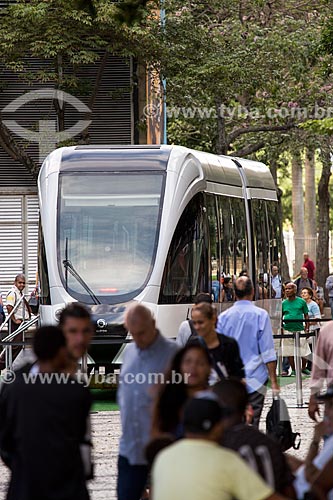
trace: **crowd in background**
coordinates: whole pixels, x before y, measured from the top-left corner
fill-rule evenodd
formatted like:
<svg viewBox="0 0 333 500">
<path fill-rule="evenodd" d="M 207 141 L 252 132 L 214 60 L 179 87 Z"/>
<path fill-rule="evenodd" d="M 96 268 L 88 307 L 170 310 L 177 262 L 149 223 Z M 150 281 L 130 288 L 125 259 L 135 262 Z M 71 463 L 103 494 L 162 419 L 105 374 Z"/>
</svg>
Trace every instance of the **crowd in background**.
<svg viewBox="0 0 333 500">
<path fill-rule="evenodd" d="M 160 500 L 243 499 L 264 500 L 323 498 L 333 487 L 328 470 L 332 470 L 333 446 L 333 370 L 332 348 L 333 330 L 329 322 L 319 336 L 318 351 L 325 366 L 313 360 L 312 391 L 309 412 L 310 418 L 317 419 L 320 403 L 325 403 L 324 419 L 315 426 L 313 438 L 305 462 L 290 458 L 276 435 L 268 436 L 258 429 L 268 386 L 279 399 L 279 387 L 276 372 L 277 365 L 270 319 L 267 312 L 252 302 L 257 291 L 250 278 L 245 273 L 236 280 L 227 282 L 224 297 L 235 297 L 237 302 L 218 315 L 209 292 L 197 295 L 189 320 L 182 322 L 176 342 L 161 335 L 150 310 L 138 303 L 128 307 L 124 324 L 134 339 L 125 350 L 118 388 L 118 398 L 122 427 L 119 449 L 117 490 L 118 500 L 139 500 L 145 498 Z M 81 304 L 73 303 L 62 310 L 58 327 L 42 327 L 34 336 L 36 362 L 23 366 L 9 383 L 2 383 L 0 390 L 0 455 L 12 472 L 7 498 L 11 500 L 87 500 L 89 496 L 85 481 L 93 477 L 90 419 L 91 395 L 77 373 L 78 366 L 92 339 L 93 329 L 89 313 Z M 314 299 L 313 280 L 303 270 L 299 282 L 289 283 L 284 287 L 278 269 L 272 269 L 271 285 L 277 298 L 284 297 L 283 318 L 297 315 L 298 322 L 283 325 L 288 331 L 318 329 L 320 317 L 319 307 Z M 14 285 L 19 291 L 24 284 L 24 277 L 18 274 Z M 163 374 L 162 378 L 152 381 L 151 374 Z M 319 393 L 325 381 L 328 385 L 326 393 Z M 306 318 L 314 318 L 314 322 L 303 324 Z M 292 367 L 293 354 L 289 360 Z"/>
</svg>

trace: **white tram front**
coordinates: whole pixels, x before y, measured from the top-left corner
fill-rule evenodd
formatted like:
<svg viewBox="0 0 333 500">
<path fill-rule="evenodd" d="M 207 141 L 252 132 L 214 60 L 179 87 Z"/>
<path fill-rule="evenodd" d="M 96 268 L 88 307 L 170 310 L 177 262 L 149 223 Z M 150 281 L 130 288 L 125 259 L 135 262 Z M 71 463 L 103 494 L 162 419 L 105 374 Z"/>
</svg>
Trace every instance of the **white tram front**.
<svg viewBox="0 0 333 500">
<path fill-rule="evenodd" d="M 234 278 L 245 270 L 256 284 L 256 298 L 262 306 L 268 309 L 272 317 L 278 316 L 280 301 L 271 297 L 270 272 L 272 263 L 279 264 L 281 236 L 277 205 L 276 188 L 268 167 L 258 162 L 204 153 L 177 146 L 75 146 L 58 149 L 51 153 L 43 163 L 38 180 L 40 209 L 39 268 L 40 292 L 40 314 L 42 323 L 54 323 L 61 309 L 69 302 L 78 301 L 90 308 L 96 325 L 96 336 L 117 339 L 121 342 L 127 335 L 122 323 L 125 306 L 132 301 L 140 301 L 153 310 L 160 332 L 169 337 L 175 337 L 180 324 L 187 316 L 195 295 L 202 291 L 212 293 L 219 308 L 229 306 L 221 292 L 223 277 Z M 115 350 L 115 346 L 95 346 L 94 355 L 102 364 L 111 363 Z"/>
</svg>

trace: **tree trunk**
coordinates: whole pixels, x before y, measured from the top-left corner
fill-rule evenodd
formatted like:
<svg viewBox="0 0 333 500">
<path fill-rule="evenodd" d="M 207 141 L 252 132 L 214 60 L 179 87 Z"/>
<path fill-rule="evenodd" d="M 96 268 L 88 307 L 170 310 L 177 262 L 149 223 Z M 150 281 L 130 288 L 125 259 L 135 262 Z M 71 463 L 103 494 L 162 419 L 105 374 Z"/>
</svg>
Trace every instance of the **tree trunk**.
<svg viewBox="0 0 333 500">
<path fill-rule="evenodd" d="M 108 51 L 105 51 L 99 65 L 96 77 L 95 79 L 94 88 L 89 100 L 88 106 L 91 112 L 85 113 L 84 120 L 88 121 L 92 119 L 92 115 L 98 92 L 99 92 L 100 86 L 103 76 L 105 68 L 107 64 L 109 55 Z M 81 135 L 82 141 L 87 145 L 90 141 L 89 128 L 90 124 L 82 131 Z"/>
<path fill-rule="evenodd" d="M 281 232 L 281 256 L 280 269 L 280 273 L 284 282 L 286 281 L 290 281 L 290 277 L 289 268 L 283 235 L 283 209 L 281 201 L 282 191 L 278 188 L 277 181 L 277 171 L 278 165 L 276 160 L 270 160 L 270 169 L 277 189 L 278 203 L 278 207 L 277 207 L 279 219 L 281 222 L 280 230 Z"/>
<path fill-rule="evenodd" d="M 292 159 L 292 206 L 293 226 L 295 246 L 295 263 L 293 271 L 294 275 L 298 274 L 303 263 L 304 243 L 305 234 L 304 231 L 304 208 L 303 193 L 302 170 L 302 161 L 299 153 L 294 153 Z"/>
<path fill-rule="evenodd" d="M 222 108 L 222 104 L 221 100 L 217 98 L 216 100 L 215 107 L 217 115 L 217 133 L 216 150 L 216 154 L 221 155 L 228 155 L 229 144 L 226 131 L 225 124 L 225 119 L 223 115 Z"/>
<path fill-rule="evenodd" d="M 329 182 L 331 174 L 331 152 L 330 143 L 327 141 L 321 148 L 321 152 L 322 172 L 318 187 L 318 196 L 319 200 L 318 204 L 319 214 L 317 254 L 316 279 L 318 285 L 324 287 L 326 278 L 329 273 L 329 210 L 330 206 L 329 187 Z"/>
<path fill-rule="evenodd" d="M 315 260 L 316 256 L 317 233 L 316 212 L 316 198 L 315 175 L 315 154 L 314 150 L 307 149 L 305 156 L 305 204 L 304 208 L 305 218 L 305 246 L 304 250 L 309 253 L 311 259 Z"/>
</svg>

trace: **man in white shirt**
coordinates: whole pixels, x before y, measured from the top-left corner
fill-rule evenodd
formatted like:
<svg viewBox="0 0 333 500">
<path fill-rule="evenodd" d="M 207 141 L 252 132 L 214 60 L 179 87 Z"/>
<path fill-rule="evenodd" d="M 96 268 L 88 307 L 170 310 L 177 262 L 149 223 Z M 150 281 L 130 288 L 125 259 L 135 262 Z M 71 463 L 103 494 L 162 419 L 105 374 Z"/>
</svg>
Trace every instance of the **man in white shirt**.
<svg viewBox="0 0 333 500">
<path fill-rule="evenodd" d="M 279 275 L 279 270 L 277 266 L 273 265 L 272 267 L 271 284 L 272 287 L 275 293 L 275 294 L 274 298 L 279 299 L 282 297 L 282 279 L 280 273 Z"/>
<path fill-rule="evenodd" d="M 6 305 L 8 314 L 12 314 L 9 321 L 9 333 L 12 333 L 18 329 L 23 322 L 30 319 L 31 315 L 31 309 L 27 301 L 24 297 L 23 291 L 26 283 L 25 276 L 22 274 L 18 274 L 15 279 L 13 287 L 8 293 L 6 299 Z M 22 346 L 12 346 L 12 360 L 14 360 L 22 349 Z M 5 369 L 5 353 L 3 352 L 0 357 L 0 370 Z M 20 333 L 14 337 L 13 342 L 23 342 L 23 333 Z M 15 306 L 19 303 L 19 306 Z"/>
</svg>

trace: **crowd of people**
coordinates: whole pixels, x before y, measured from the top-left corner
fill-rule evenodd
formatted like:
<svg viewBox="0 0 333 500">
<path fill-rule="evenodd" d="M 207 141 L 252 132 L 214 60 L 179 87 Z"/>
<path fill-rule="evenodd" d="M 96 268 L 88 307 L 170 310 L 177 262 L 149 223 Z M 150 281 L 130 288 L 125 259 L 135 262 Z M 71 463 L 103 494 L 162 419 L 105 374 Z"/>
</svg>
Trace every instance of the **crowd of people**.
<svg viewBox="0 0 333 500">
<path fill-rule="evenodd" d="M 117 491 L 117 500 L 178 500 L 271 499 L 323 499 L 332 489 L 333 427 L 333 331 L 330 322 L 320 332 L 313 362 L 309 416 L 317 421 L 321 402 L 325 404 L 324 419 L 316 424 L 312 441 L 304 463 L 282 452 L 281 443 L 258 430 L 268 385 L 277 399 L 280 391 L 277 376 L 277 361 L 270 318 L 267 312 L 253 303 L 256 290 L 250 278 L 244 274 L 233 283 L 232 292 L 237 300 L 233 305 L 218 315 L 210 293 L 202 293 L 197 296 L 189 319 L 181 324 L 176 342 L 161 335 L 150 310 L 139 303 L 130 306 L 126 311 L 125 325 L 133 340 L 124 351 L 117 396 L 120 410 L 122 433 L 119 445 Z M 46 326 L 38 330 L 34 337 L 35 362 L 24 366 L 0 387 L 0 456 L 11 471 L 7 500 L 88 500 L 87 480 L 93 477 L 90 413 L 91 395 L 77 372 L 80 360 L 87 350 L 94 333 L 89 313 L 81 304 L 73 303 L 64 308 L 60 315 L 58 327 Z M 297 316 L 298 322 L 285 323 L 285 330 L 290 331 L 318 328 L 318 311 L 313 305 L 313 287 L 287 283 L 283 305 L 284 319 Z M 17 276 L 14 287 L 24 286 L 24 277 Z M 317 320 L 304 326 L 302 320 L 313 317 Z M 280 280 L 281 299 L 283 295 L 283 284 Z M 321 392 L 326 382 L 328 387 L 325 393 Z M 278 277 L 274 283 L 278 290 Z"/>
</svg>

